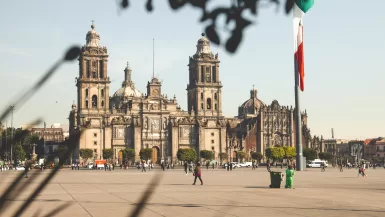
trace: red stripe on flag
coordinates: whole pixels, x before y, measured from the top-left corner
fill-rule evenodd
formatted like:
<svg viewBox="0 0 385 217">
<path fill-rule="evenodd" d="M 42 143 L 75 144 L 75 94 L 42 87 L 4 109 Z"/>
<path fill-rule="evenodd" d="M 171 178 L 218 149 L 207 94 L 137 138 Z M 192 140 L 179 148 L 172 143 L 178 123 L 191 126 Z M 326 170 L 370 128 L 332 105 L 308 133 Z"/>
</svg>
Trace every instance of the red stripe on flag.
<svg viewBox="0 0 385 217">
<path fill-rule="evenodd" d="M 298 45 L 297 51 L 295 54 L 296 59 L 297 63 L 297 67 L 299 75 L 299 84 L 301 91 L 304 91 L 304 57 L 303 38 L 303 26 L 301 25 L 298 30 L 298 41 L 296 42 L 300 43 Z"/>
</svg>

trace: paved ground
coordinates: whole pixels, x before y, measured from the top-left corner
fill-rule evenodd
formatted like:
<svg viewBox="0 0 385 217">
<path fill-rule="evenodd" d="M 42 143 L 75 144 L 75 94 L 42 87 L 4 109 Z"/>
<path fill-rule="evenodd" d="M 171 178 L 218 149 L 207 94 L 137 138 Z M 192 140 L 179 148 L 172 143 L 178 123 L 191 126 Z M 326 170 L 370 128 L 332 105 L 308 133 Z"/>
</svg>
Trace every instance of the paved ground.
<svg viewBox="0 0 385 217">
<path fill-rule="evenodd" d="M 160 216 L 207 216 L 211 217 L 226 216 L 292 216 L 327 217 L 344 215 L 349 217 L 362 216 L 385 216 L 384 196 L 385 190 L 385 169 L 367 170 L 368 178 L 357 178 L 357 169 L 346 170 L 342 173 L 335 169 L 329 169 L 325 172 L 315 169 L 295 173 L 295 189 L 269 189 L 270 180 L 265 168 L 260 168 L 255 171 L 248 169 L 239 169 L 229 172 L 222 169 L 203 171 L 204 185 L 191 185 L 193 181 L 192 174 L 185 175 L 181 169 L 162 172 L 163 176 L 159 181 L 159 185 L 145 207 L 141 215 L 145 217 Z M 110 172 L 81 170 L 76 172 L 63 168 L 32 204 L 24 216 L 31 216 L 39 210 L 42 212 L 37 216 L 42 216 L 57 207 L 69 201 L 70 206 L 55 216 L 77 217 L 86 216 L 114 217 L 127 216 L 135 207 L 146 186 L 159 170 L 143 173 L 135 169 L 123 170 L 118 169 Z M 10 216 L 28 197 L 49 171 L 31 173 L 29 178 L 21 181 L 30 183 L 30 187 L 24 190 L 19 190 L 20 195 L 8 198 L 5 212 L 0 214 L 3 217 Z M 20 171 L 0 172 L 0 193 L 4 192 Z"/>
</svg>

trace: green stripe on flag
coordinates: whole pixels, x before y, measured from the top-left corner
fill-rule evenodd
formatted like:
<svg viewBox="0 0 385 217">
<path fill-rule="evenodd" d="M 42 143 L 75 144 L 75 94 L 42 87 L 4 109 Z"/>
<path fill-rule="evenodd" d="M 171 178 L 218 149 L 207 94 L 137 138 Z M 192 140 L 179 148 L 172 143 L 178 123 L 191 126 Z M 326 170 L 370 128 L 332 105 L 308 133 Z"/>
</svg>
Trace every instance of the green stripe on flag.
<svg viewBox="0 0 385 217">
<path fill-rule="evenodd" d="M 314 5 L 314 0 L 294 0 L 294 1 L 299 8 L 305 13 Z"/>
</svg>

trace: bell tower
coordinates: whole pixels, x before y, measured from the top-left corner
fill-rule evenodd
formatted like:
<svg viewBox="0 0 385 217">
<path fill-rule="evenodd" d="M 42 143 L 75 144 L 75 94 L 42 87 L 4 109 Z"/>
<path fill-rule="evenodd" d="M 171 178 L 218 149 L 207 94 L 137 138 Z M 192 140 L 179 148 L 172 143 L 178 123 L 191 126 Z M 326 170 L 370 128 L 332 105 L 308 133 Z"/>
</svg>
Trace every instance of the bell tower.
<svg viewBox="0 0 385 217">
<path fill-rule="evenodd" d="M 219 76 L 219 64 L 218 53 L 214 56 L 211 50 L 209 40 L 206 38 L 204 33 L 202 33 L 202 37 L 198 41 L 196 46 L 197 48 L 196 53 L 191 57 L 189 57 L 189 84 L 187 85 L 188 103 L 188 111 L 194 113 L 198 116 L 222 116 L 222 85 Z"/>
<path fill-rule="evenodd" d="M 77 78 L 78 110 L 82 114 L 104 114 L 109 112 L 109 91 L 110 81 L 107 68 L 108 59 L 107 48 L 100 45 L 100 36 L 95 30 L 94 22 L 92 21 L 91 29 L 86 36 L 86 44 L 82 47 L 79 59 L 79 77 Z"/>
</svg>

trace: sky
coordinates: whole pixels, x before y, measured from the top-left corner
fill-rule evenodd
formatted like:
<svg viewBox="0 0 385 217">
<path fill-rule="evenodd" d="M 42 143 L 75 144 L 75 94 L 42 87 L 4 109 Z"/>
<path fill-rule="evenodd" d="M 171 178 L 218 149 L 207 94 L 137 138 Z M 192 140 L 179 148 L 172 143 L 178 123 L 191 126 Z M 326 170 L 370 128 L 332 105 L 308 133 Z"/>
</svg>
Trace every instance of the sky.
<svg viewBox="0 0 385 217">
<path fill-rule="evenodd" d="M 30 87 L 56 62 L 71 45 L 85 45 L 86 32 L 90 30 L 91 20 L 95 21 L 95 29 L 100 35 L 102 45 L 107 47 L 109 52 L 108 73 L 112 82 L 110 96 L 120 87 L 124 77 L 123 71 L 128 60 L 133 71 L 132 77 L 138 90 L 143 92 L 152 75 L 152 42 L 155 38 L 155 75 L 163 81 L 162 92 L 170 97 L 175 94 L 179 103 L 183 109 L 187 109 L 188 58 L 196 52 L 196 44 L 207 23 L 200 23 L 201 10 L 188 6 L 174 12 L 169 6 L 168 1 L 154 1 L 154 12 L 148 13 L 145 9 L 144 1 L 130 1 L 130 8 L 120 11 L 115 1 L 90 0 L 42 1 L 4 1 L 0 3 L 0 111 L 6 109 L 18 95 Z M 348 139 L 361 139 L 385 136 L 385 99 L 384 95 L 385 65 L 385 12 L 385 0 L 372 0 L 365 4 L 358 0 L 315 0 L 315 4 L 304 18 L 305 84 L 305 91 L 300 93 L 301 109 L 308 112 L 308 125 L 313 135 L 323 135 L 324 139 L 331 138 L 331 128 L 334 128 L 335 138 Z M 220 76 L 223 86 L 223 114 L 228 117 L 236 116 L 238 106 L 248 99 L 253 85 L 258 91 L 258 98 L 268 105 L 275 99 L 282 105 L 294 105 L 293 38 L 292 14 L 286 15 L 283 6 L 272 6 L 261 8 L 257 17 L 250 16 L 254 24 L 247 28 L 240 46 L 235 54 L 229 54 L 223 46 L 211 45 L 212 51 L 219 54 L 220 64 Z M 60 123 L 68 126 L 68 116 L 72 104 L 76 99 L 75 79 L 78 75 L 78 61 L 63 64 L 50 81 L 22 106 L 14 109 L 13 124 L 17 127 L 42 117 L 48 126 L 54 123 Z M 224 22 L 219 22 L 218 31 L 223 41 L 230 35 L 225 26 Z M 213 2 L 228 4 L 230 0 L 221 0 Z M 10 126 L 10 118 L 2 124 Z"/>
</svg>

